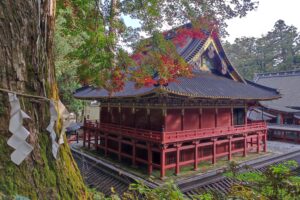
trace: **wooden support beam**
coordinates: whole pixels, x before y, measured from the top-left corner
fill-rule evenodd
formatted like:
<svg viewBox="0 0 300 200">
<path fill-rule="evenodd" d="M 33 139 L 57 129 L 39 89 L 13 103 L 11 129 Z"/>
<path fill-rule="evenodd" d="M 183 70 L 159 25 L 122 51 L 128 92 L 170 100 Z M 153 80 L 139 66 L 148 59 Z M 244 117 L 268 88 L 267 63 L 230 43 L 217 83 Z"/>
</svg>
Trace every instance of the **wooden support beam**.
<svg viewBox="0 0 300 200">
<path fill-rule="evenodd" d="M 99 124 L 97 120 L 96 121 L 95 123 L 97 124 L 95 124 L 96 128 L 96 130 L 94 130 L 94 146 L 95 150 L 98 150 L 98 134 L 97 133 Z"/>
<path fill-rule="evenodd" d="M 151 143 L 147 143 L 148 158 L 148 174 L 151 175 L 153 170 L 152 159 L 152 147 Z"/>
<path fill-rule="evenodd" d="M 88 149 L 90 149 L 91 137 L 91 130 L 88 130 Z"/>
<path fill-rule="evenodd" d="M 185 111 L 183 107 L 181 110 L 181 130 L 183 131 L 185 126 L 184 125 L 184 117 Z"/>
<path fill-rule="evenodd" d="M 165 149 L 163 146 L 161 149 L 161 162 L 160 167 L 161 165 L 160 174 L 161 178 L 164 178 L 165 176 Z"/>
<path fill-rule="evenodd" d="M 86 145 L 86 130 L 87 132 L 86 127 L 87 124 L 86 123 L 86 118 L 84 116 L 84 120 L 83 131 L 83 147 L 87 146 Z"/>
<path fill-rule="evenodd" d="M 85 127 L 83 129 L 83 147 L 86 147 L 86 133 L 87 131 Z"/>
<path fill-rule="evenodd" d="M 98 135 L 99 134 L 95 133 L 94 140 L 94 147 L 97 151 L 98 149 Z"/>
<path fill-rule="evenodd" d="M 131 141 L 133 142 L 132 149 L 132 165 L 135 166 L 136 164 L 136 141 L 135 140 Z"/>
<path fill-rule="evenodd" d="M 121 141 L 122 139 L 119 135 L 118 140 L 118 161 L 121 161 L 121 148 L 122 142 Z"/>
<path fill-rule="evenodd" d="M 216 106 L 215 111 L 215 127 L 218 127 L 218 109 Z"/>
<path fill-rule="evenodd" d="M 211 140 L 213 141 L 213 143 L 212 148 L 213 146 L 212 151 L 212 155 L 213 153 L 212 158 L 212 164 L 216 164 L 217 154 L 216 156 L 217 152 L 216 150 L 217 150 L 216 146 L 218 145 L 216 143 L 217 139 L 215 138 Z"/>
<path fill-rule="evenodd" d="M 264 131 L 263 139 L 264 141 L 264 152 L 267 152 L 267 131 L 268 130 Z"/>
<path fill-rule="evenodd" d="M 260 151 L 260 133 L 258 133 L 257 136 L 257 153 L 261 152 Z"/>
<path fill-rule="evenodd" d="M 202 125 L 202 108 L 199 108 L 199 129 L 201 129 Z"/>
<path fill-rule="evenodd" d="M 107 154 L 108 150 L 107 152 L 108 146 L 108 135 L 106 134 L 104 134 L 105 144 L 105 150 L 104 148 L 105 153 L 105 157 L 107 157 Z"/>
<path fill-rule="evenodd" d="M 245 134 L 244 137 L 244 145 L 243 156 L 246 157 L 247 155 L 248 147 L 247 138 L 247 134 Z"/>
<path fill-rule="evenodd" d="M 244 110 L 245 114 L 245 120 L 244 118 L 245 122 L 245 126 L 246 125 L 248 124 L 247 119 L 247 107 L 246 105 Z"/>
<path fill-rule="evenodd" d="M 231 106 L 230 109 L 231 122 L 231 126 L 234 126 L 234 121 L 233 120 L 234 116 L 233 111 L 233 106 Z"/>
<path fill-rule="evenodd" d="M 181 148 L 180 150 L 181 144 L 177 144 L 176 149 L 176 164 L 175 173 L 177 176 L 180 172 L 180 152 Z"/>
<path fill-rule="evenodd" d="M 197 143 L 194 143 L 195 148 L 194 146 L 195 149 L 194 152 L 194 170 L 197 171 L 198 169 L 198 148 Z"/>
<path fill-rule="evenodd" d="M 163 109 L 162 112 L 163 112 L 163 116 L 164 120 L 162 129 L 163 133 L 165 131 L 167 131 L 167 120 L 166 122 L 167 116 L 167 109 Z"/>
<path fill-rule="evenodd" d="M 151 117 L 151 109 L 149 108 L 147 108 L 147 121 L 149 130 L 152 130 Z"/>
<path fill-rule="evenodd" d="M 228 138 L 229 140 L 228 145 L 229 143 L 228 150 L 228 159 L 229 161 L 232 160 L 232 136 L 229 136 Z"/>
</svg>

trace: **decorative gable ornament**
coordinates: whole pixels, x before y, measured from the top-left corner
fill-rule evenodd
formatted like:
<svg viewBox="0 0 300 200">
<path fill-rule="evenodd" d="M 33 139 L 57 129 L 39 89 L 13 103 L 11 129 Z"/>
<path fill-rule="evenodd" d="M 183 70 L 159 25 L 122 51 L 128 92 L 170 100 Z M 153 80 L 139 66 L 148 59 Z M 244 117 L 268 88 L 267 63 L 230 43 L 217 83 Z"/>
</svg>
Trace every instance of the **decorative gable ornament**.
<svg viewBox="0 0 300 200">
<path fill-rule="evenodd" d="M 32 152 L 33 148 L 33 146 L 32 146 L 26 142 L 26 140 L 30 133 L 23 125 L 23 119 L 30 119 L 30 118 L 25 112 L 21 110 L 19 99 L 17 97 L 15 93 L 8 93 L 11 109 L 10 114 L 9 131 L 13 134 L 6 143 L 11 147 L 15 149 L 15 150 L 11 155 L 11 159 L 15 164 L 20 165 L 28 155 Z"/>
<path fill-rule="evenodd" d="M 208 57 L 211 59 L 213 59 L 215 55 L 213 46 L 211 44 L 208 48 Z"/>
<path fill-rule="evenodd" d="M 227 66 L 224 60 L 220 61 L 222 62 L 222 66 L 221 71 L 223 75 L 226 75 L 227 74 L 227 70 L 228 70 Z"/>
</svg>

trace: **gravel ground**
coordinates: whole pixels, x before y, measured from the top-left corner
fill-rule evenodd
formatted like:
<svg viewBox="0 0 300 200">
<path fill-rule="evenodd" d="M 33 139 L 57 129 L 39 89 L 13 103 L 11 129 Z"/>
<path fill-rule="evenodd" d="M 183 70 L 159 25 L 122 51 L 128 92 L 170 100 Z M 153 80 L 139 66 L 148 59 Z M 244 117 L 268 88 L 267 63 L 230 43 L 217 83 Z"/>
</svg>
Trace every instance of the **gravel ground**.
<svg viewBox="0 0 300 200">
<path fill-rule="evenodd" d="M 287 153 L 292 151 L 299 150 L 300 148 L 300 144 L 290 143 L 286 142 L 272 141 L 267 141 L 267 147 L 269 152 L 277 153 L 280 154 Z"/>
</svg>

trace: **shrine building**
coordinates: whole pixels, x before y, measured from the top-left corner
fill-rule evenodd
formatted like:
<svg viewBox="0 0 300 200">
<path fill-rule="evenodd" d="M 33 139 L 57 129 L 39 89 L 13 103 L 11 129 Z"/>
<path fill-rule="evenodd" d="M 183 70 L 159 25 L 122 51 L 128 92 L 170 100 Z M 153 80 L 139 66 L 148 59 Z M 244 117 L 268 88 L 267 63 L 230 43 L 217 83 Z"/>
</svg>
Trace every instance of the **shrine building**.
<svg viewBox="0 0 300 200">
<path fill-rule="evenodd" d="M 129 162 L 133 165 L 145 165 L 150 175 L 154 169 L 160 170 L 161 177 L 165 176 L 167 170 L 174 170 L 175 174 L 179 174 L 182 166 L 192 165 L 194 170 L 198 170 L 198 164 L 206 160 L 214 164 L 218 159 L 225 157 L 230 161 L 235 153 L 245 156 L 250 152 L 267 152 L 267 127 L 265 121 L 251 122 L 247 120 L 247 109 L 257 106 L 259 101 L 271 100 L 280 98 L 279 92 L 274 89 L 245 80 L 230 63 L 218 38 L 208 33 L 204 40 L 189 38 L 184 46 L 178 46 L 177 51 L 193 68 L 193 77 L 181 77 L 176 80 L 164 85 L 154 85 L 146 87 L 136 88 L 135 83 L 130 81 L 126 82 L 123 90 L 109 95 L 108 91 L 91 86 L 85 86 L 75 91 L 74 97 L 83 100 L 96 100 L 100 102 L 99 121 L 84 120 L 84 135 L 83 145 L 88 148 L 94 148 L 103 152 L 104 156 L 116 158 L 121 162 Z M 173 32 L 166 35 L 166 39 L 172 39 Z"/>
<path fill-rule="evenodd" d="M 264 73 L 257 74 L 254 80 L 257 83 L 269 87 L 275 88 L 280 91 L 282 98 L 269 101 L 263 101 L 259 103 L 263 106 L 256 111 L 259 112 L 263 115 L 264 119 L 268 121 L 268 135 L 270 139 L 274 139 L 278 140 L 295 142 L 300 143 L 300 78 L 300 69 L 297 70 L 285 71 L 280 72 Z M 258 120 L 261 117 L 257 117 Z"/>
</svg>

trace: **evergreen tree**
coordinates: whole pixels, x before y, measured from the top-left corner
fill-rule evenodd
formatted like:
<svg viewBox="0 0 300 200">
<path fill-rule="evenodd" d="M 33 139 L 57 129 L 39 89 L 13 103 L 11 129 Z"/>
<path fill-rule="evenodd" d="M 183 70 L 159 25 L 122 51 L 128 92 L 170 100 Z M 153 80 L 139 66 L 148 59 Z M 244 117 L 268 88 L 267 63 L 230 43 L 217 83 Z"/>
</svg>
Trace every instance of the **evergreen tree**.
<svg viewBox="0 0 300 200">
<path fill-rule="evenodd" d="M 298 32 L 296 27 L 286 25 L 283 20 L 278 20 L 275 24 L 273 29 L 266 34 L 259 38 L 248 37 L 238 38 L 235 40 L 233 44 L 228 43 L 228 42 L 224 45 L 230 59 L 233 63 L 244 76 L 249 79 L 252 79 L 255 73 L 268 72 L 274 72 L 286 70 L 290 70 L 295 69 L 300 67 L 299 58 L 300 54 L 299 47 L 300 49 L 299 40 L 300 36 Z"/>
</svg>

